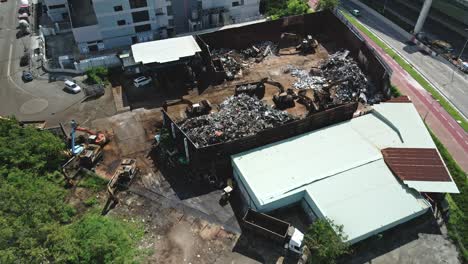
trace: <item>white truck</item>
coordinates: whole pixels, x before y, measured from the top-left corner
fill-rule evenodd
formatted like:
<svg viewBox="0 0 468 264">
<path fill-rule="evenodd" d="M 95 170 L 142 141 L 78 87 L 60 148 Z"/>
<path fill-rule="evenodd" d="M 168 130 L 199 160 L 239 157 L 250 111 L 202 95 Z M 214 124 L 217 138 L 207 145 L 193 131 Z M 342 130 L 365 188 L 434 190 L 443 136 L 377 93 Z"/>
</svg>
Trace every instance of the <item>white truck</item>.
<svg viewBox="0 0 468 264">
<path fill-rule="evenodd" d="M 253 231 L 264 236 L 282 244 L 286 248 L 292 252 L 297 254 L 302 255 L 303 244 L 304 234 L 299 230 L 288 223 L 279 219 L 273 217 L 266 214 L 260 213 L 255 211 L 249 208 L 243 218 L 242 225 L 247 229 Z"/>
</svg>

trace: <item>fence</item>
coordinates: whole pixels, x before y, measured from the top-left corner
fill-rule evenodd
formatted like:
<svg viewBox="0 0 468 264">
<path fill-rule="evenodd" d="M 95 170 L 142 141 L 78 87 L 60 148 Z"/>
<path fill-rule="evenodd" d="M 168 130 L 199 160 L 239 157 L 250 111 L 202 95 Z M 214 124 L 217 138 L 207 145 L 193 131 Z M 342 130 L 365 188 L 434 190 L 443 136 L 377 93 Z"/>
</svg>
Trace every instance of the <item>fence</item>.
<svg viewBox="0 0 468 264">
<path fill-rule="evenodd" d="M 185 154 L 186 158 L 192 165 L 196 165 L 197 167 L 208 166 L 213 162 L 229 158 L 230 155 L 238 153 L 296 136 L 321 128 L 348 120 L 352 118 L 354 113 L 357 109 L 358 103 L 349 103 L 344 105 L 339 106 L 317 113 L 311 115 L 305 118 L 282 125 L 274 128 L 263 130 L 255 135 L 234 140 L 228 142 L 199 147 L 194 144 L 191 140 L 182 130 L 175 121 L 171 119 L 167 112 L 162 110 L 164 127 L 169 130 L 179 151 Z"/>
<path fill-rule="evenodd" d="M 121 60 L 115 55 L 105 55 L 107 56 L 102 56 L 93 58 L 85 59 L 74 63 L 75 67 L 75 69 L 79 71 L 84 72 L 88 69 L 94 67 L 104 67 L 108 68 L 121 66 L 122 64 Z"/>
</svg>

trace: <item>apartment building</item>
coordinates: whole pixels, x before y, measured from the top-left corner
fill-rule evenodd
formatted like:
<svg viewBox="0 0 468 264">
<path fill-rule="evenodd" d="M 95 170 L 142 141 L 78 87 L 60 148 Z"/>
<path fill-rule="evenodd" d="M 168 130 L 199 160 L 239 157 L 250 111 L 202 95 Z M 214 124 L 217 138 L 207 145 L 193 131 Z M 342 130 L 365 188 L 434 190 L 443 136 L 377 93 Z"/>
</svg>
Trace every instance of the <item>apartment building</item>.
<svg viewBox="0 0 468 264">
<path fill-rule="evenodd" d="M 179 0 L 173 2 L 174 17 L 177 33 L 191 32 L 206 29 L 237 23 L 255 20 L 261 17 L 259 10 L 260 0 Z"/>
<path fill-rule="evenodd" d="M 136 43 L 165 38 L 173 36 L 177 33 L 181 33 L 216 27 L 229 24 L 248 21 L 259 17 L 259 0 L 126 0 L 43 0 L 48 15 L 52 21 L 57 23 L 69 22 L 77 45 L 81 53 L 129 46 Z"/>
</svg>

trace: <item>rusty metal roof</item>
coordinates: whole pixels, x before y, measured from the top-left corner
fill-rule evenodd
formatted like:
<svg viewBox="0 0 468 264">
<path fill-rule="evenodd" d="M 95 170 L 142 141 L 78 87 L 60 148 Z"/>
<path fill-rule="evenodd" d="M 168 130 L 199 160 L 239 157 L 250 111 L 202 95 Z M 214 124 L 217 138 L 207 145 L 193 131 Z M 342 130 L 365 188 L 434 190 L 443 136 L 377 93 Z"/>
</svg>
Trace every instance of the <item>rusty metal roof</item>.
<svg viewBox="0 0 468 264">
<path fill-rule="evenodd" d="M 385 161 L 388 166 L 397 177 L 404 181 L 452 181 L 450 175 L 439 155 L 436 149 L 418 148 L 387 148 L 381 151 Z"/>
<path fill-rule="evenodd" d="M 411 101 L 409 97 L 407 96 L 398 96 L 400 97 L 393 98 L 385 102 L 388 103 L 410 103 Z"/>
</svg>

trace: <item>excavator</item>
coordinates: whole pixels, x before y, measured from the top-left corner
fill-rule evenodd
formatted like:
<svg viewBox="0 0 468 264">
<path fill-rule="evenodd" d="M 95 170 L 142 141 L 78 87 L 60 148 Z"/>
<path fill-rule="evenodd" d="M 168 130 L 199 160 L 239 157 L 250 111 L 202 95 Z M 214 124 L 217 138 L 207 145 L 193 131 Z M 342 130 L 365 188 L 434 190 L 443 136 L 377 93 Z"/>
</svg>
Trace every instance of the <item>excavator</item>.
<svg viewBox="0 0 468 264">
<path fill-rule="evenodd" d="M 90 144 L 94 144 L 98 145 L 103 146 L 108 142 L 106 137 L 104 133 L 97 131 L 99 132 L 95 132 L 87 128 L 76 126 L 76 130 L 79 131 L 86 133 L 89 135 L 88 139 L 88 143 Z"/>
<path fill-rule="evenodd" d="M 103 157 L 103 152 L 102 148 L 107 142 L 107 138 L 103 133 L 91 131 L 90 129 L 79 127 L 75 120 L 71 120 L 71 152 L 74 157 L 79 157 L 79 165 L 87 169 L 92 169 L 97 162 Z M 80 145 L 76 145 L 76 131 L 81 131 L 89 134 L 87 141 Z"/>
<path fill-rule="evenodd" d="M 107 185 L 108 199 L 102 211 L 103 216 L 119 202 L 117 195 L 118 192 L 127 189 L 130 185 L 139 171 L 136 165 L 136 159 L 123 159 L 121 162 L 114 175 Z"/>
</svg>

